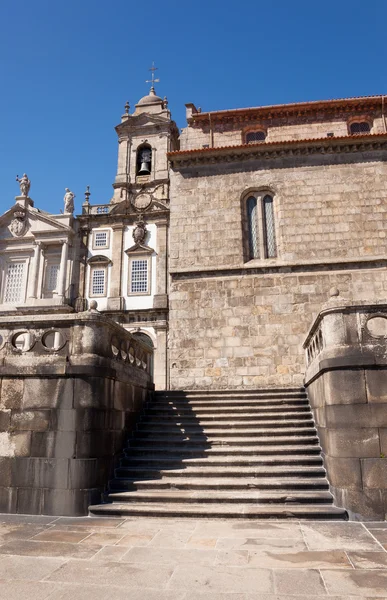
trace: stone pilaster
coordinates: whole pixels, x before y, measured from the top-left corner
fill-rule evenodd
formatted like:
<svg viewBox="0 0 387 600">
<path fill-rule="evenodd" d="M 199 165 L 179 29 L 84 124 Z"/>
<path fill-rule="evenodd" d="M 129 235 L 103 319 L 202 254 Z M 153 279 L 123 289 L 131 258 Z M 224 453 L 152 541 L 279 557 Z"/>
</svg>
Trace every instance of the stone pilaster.
<svg viewBox="0 0 387 600">
<path fill-rule="evenodd" d="M 123 237 L 124 225 L 121 223 L 117 223 L 112 226 L 113 231 L 112 242 L 112 263 L 110 283 L 110 290 L 107 305 L 108 310 L 122 310 L 124 307 L 124 301 L 122 297 L 122 272 L 123 250 Z"/>
</svg>

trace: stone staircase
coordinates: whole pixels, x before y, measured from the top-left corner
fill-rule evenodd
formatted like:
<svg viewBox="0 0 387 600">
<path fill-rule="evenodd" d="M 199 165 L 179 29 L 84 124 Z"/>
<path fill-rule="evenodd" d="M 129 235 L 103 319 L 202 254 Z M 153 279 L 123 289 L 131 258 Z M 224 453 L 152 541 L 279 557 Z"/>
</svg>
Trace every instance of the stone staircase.
<svg viewBox="0 0 387 600">
<path fill-rule="evenodd" d="M 198 517 L 345 519 L 346 511 L 334 506 L 321 455 L 321 450 L 308 400 L 304 389 L 269 389 L 256 391 L 186 392 L 169 391 L 155 394 L 155 399 L 146 406 L 135 431 L 129 439 L 114 478 L 110 483 L 106 503 L 88 507 L 92 515 Z"/>
</svg>

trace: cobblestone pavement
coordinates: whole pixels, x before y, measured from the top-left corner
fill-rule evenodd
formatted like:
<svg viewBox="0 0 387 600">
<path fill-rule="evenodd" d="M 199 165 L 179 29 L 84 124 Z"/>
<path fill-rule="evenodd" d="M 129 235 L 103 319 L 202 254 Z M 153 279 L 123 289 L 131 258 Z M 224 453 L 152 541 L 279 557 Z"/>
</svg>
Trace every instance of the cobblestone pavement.
<svg viewBox="0 0 387 600">
<path fill-rule="evenodd" d="M 296 521 L 189 520 L 144 518 L 126 519 L 100 518 L 66 518 L 0 515 L 0 600 L 15 600 L 282 600 L 345 600 L 387 598 L 387 522 L 375 523 Z"/>
</svg>

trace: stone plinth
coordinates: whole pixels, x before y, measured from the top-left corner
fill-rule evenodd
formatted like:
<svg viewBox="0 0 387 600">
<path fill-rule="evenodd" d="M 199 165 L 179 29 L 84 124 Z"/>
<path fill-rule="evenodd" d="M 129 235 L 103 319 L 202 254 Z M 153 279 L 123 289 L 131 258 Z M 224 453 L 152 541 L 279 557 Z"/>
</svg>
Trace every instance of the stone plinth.
<svg viewBox="0 0 387 600">
<path fill-rule="evenodd" d="M 353 519 L 373 520 L 386 518 L 387 512 L 387 305 L 346 303 L 339 298 L 328 303 L 315 321 L 304 345 L 308 364 L 305 383 L 313 409 L 321 443 L 325 456 L 325 465 L 337 504 L 346 508 Z"/>
<path fill-rule="evenodd" d="M 85 515 L 89 504 L 100 500 L 114 465 L 114 456 L 121 451 L 126 432 L 131 428 L 136 416 L 153 389 L 150 371 L 152 350 L 115 323 L 95 311 L 69 315 L 49 315 L 0 318 L 0 512 L 60 515 Z"/>
</svg>

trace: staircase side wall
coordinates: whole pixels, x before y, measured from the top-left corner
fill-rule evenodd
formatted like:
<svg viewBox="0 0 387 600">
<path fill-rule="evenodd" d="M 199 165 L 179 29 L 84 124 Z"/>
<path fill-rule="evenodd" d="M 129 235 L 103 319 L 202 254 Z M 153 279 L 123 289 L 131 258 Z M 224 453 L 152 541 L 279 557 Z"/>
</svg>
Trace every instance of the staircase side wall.
<svg viewBox="0 0 387 600">
<path fill-rule="evenodd" d="M 12 322 L 0 320 L 1 343 L 0 348 L 0 512 L 75 516 L 87 514 L 89 504 L 99 502 L 114 465 L 114 456 L 121 451 L 126 433 L 132 426 L 137 414 L 154 389 L 148 369 L 150 350 L 116 324 L 97 314 L 81 313 L 76 316 L 15 318 Z M 65 344 L 56 351 L 48 350 L 45 345 L 49 331 L 59 332 Z M 23 349 L 17 347 L 17 335 L 27 333 L 30 340 Z"/>
<path fill-rule="evenodd" d="M 313 410 L 331 489 L 337 504 L 347 509 L 352 520 L 386 520 L 387 514 L 387 308 L 383 306 L 372 306 L 354 307 L 330 308 L 319 316 L 306 346 L 309 356 L 309 364 L 306 375 L 306 387 Z"/>
</svg>

